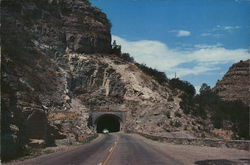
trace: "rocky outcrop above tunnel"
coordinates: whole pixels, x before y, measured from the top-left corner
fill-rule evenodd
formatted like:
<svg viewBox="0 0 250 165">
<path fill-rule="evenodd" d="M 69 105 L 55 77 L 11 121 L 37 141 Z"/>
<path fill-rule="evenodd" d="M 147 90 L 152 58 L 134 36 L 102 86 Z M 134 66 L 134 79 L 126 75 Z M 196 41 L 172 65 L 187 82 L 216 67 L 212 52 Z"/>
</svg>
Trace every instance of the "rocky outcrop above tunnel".
<svg viewBox="0 0 250 165">
<path fill-rule="evenodd" d="M 123 103 L 123 97 L 126 91 L 125 85 L 123 81 L 121 81 L 121 74 L 117 73 L 111 66 L 103 61 L 105 58 L 99 57 L 95 55 L 89 56 L 82 55 L 78 54 L 68 54 L 67 59 L 68 60 L 65 66 L 70 66 L 68 71 L 70 74 L 70 78 L 69 87 L 72 92 L 72 95 L 80 99 L 85 105 L 93 107 L 99 107 L 107 105 L 110 105 L 114 103 Z"/>
<path fill-rule="evenodd" d="M 68 84 L 73 96 L 79 99 L 87 106 L 91 107 L 92 111 L 98 110 L 99 111 L 108 111 L 108 109 L 115 111 L 123 110 L 123 109 L 127 111 L 128 109 L 121 108 L 117 108 L 117 106 L 127 104 L 127 102 L 139 102 L 162 103 L 167 103 L 167 99 L 171 92 L 167 84 L 165 86 L 160 84 L 149 76 L 142 72 L 135 64 L 128 62 L 124 61 L 118 57 L 114 55 L 93 55 L 77 54 L 71 53 L 57 59 L 60 64 L 68 74 L 69 78 Z"/>
<path fill-rule="evenodd" d="M 250 60 L 245 60 L 247 61 L 241 61 L 231 66 L 228 71 L 224 76 L 222 80 L 218 81 L 214 89 L 215 92 L 224 99 L 229 101 L 238 100 L 242 101 L 244 103 L 249 106 L 250 106 L 250 99 L 249 101 L 250 95 L 249 91 L 250 87 L 249 81 L 250 79 Z"/>
</svg>

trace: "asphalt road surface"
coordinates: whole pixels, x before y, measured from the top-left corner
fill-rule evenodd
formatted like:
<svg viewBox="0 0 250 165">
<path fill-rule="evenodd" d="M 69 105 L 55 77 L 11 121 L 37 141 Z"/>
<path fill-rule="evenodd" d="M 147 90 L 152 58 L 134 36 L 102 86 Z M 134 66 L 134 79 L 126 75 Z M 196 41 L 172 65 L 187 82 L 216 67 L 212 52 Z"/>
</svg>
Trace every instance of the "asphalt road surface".
<svg viewBox="0 0 250 165">
<path fill-rule="evenodd" d="M 247 164 L 250 163 L 250 158 L 248 160 L 249 152 L 245 151 L 241 151 L 229 149 L 209 148 L 194 146 L 190 146 L 166 144 L 155 142 L 144 138 L 137 135 L 126 134 L 120 133 L 114 133 L 101 136 L 90 143 L 83 145 L 68 151 L 59 152 L 46 155 L 42 156 L 29 160 L 14 163 L 14 165 L 84 165 L 173 165 L 186 164 L 209 165 L 226 164 L 231 165 L 238 164 L 234 161 L 228 160 L 224 158 L 232 159 L 234 157 L 238 160 L 242 160 L 239 164 Z M 206 158 L 211 158 L 207 161 Z M 212 158 L 217 158 L 215 159 L 209 160 Z"/>
<path fill-rule="evenodd" d="M 115 134 L 108 134 L 104 135 L 92 142 L 84 145 L 72 150 L 65 152 L 54 153 L 33 159 L 17 163 L 19 165 L 23 164 L 28 165 L 165 165 L 169 164 L 174 165 L 182 164 L 176 160 L 172 158 L 148 144 L 139 139 L 134 136 L 127 134 L 117 133 Z"/>
</svg>

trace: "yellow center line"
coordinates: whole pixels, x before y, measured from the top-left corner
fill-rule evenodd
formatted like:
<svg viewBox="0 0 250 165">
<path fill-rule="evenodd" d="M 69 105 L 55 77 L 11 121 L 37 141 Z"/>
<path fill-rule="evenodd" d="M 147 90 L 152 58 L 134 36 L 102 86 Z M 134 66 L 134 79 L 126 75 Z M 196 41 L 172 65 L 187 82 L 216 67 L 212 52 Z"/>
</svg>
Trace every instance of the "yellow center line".
<svg viewBox="0 0 250 165">
<path fill-rule="evenodd" d="M 109 153 L 107 157 L 105 159 L 101 165 L 107 165 L 107 164 L 113 153 L 118 143 L 118 139 L 117 136 L 115 136 L 116 138 L 114 146 L 110 148 L 112 149 L 109 150 Z"/>
</svg>

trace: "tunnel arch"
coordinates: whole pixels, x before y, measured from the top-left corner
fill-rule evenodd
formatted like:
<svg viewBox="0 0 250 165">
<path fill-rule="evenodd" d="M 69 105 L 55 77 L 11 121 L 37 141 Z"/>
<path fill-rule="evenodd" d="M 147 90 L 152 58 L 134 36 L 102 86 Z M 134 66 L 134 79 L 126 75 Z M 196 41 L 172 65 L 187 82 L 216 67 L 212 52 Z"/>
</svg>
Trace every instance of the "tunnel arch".
<svg viewBox="0 0 250 165">
<path fill-rule="evenodd" d="M 98 133 L 102 133 L 103 131 L 103 129 L 107 129 L 110 132 L 119 132 L 121 129 L 121 120 L 122 122 L 121 118 L 115 115 L 111 114 L 104 114 L 100 116 L 96 119 L 95 123 L 96 127 L 96 132 Z"/>
</svg>

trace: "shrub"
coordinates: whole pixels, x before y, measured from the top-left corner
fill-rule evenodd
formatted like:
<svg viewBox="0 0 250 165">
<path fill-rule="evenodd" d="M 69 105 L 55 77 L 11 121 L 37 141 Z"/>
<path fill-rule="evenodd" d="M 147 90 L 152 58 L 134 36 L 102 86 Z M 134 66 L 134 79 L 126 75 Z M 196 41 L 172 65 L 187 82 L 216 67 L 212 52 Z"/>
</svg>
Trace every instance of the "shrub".
<svg viewBox="0 0 250 165">
<path fill-rule="evenodd" d="M 182 117 L 181 113 L 180 113 L 176 111 L 175 113 L 175 117 Z"/>
<path fill-rule="evenodd" d="M 167 100 L 169 102 L 175 101 L 174 100 L 172 96 L 171 96 L 169 96 Z"/>
<path fill-rule="evenodd" d="M 121 56 L 122 59 L 126 61 L 134 63 L 132 62 L 134 62 L 134 58 L 132 56 L 131 57 L 129 53 L 122 53 Z"/>
<path fill-rule="evenodd" d="M 160 83 L 161 84 L 165 83 L 169 81 L 165 73 L 163 72 L 158 71 L 157 69 L 152 69 L 154 68 L 149 67 L 144 64 L 135 63 L 144 73 L 150 76 Z"/>
<path fill-rule="evenodd" d="M 179 121 L 178 120 L 174 121 L 171 120 L 170 122 L 170 126 L 171 125 L 175 127 L 177 127 L 177 128 L 182 126 L 182 123 Z"/>
<path fill-rule="evenodd" d="M 165 114 L 167 117 L 167 118 L 171 118 L 171 115 L 169 111 L 166 111 Z"/>
<path fill-rule="evenodd" d="M 180 95 L 181 100 L 180 105 L 181 108 L 185 114 L 189 114 L 190 113 L 194 110 L 195 105 L 193 101 L 193 97 L 192 97 L 189 95 L 185 93 L 181 94 L 183 95 Z"/>
<path fill-rule="evenodd" d="M 174 78 L 170 80 L 169 83 L 170 87 L 174 89 L 178 89 L 183 91 L 187 94 L 191 96 L 194 96 L 195 94 L 195 89 L 193 85 L 186 81 L 181 80 L 177 78 Z"/>
</svg>

